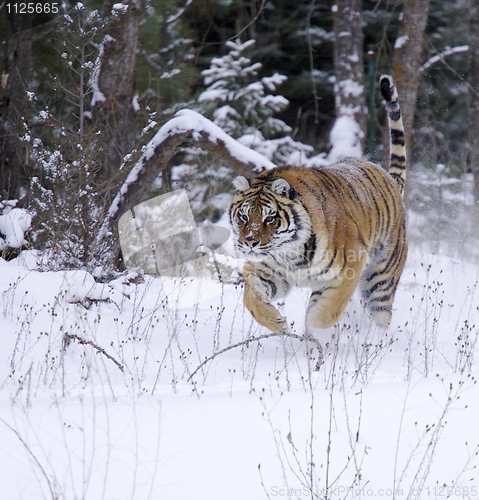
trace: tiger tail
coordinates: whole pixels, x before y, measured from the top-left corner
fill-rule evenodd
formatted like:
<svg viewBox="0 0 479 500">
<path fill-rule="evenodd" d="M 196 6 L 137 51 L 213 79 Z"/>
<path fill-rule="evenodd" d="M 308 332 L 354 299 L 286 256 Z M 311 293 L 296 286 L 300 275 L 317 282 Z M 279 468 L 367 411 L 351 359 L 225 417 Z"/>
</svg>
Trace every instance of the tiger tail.
<svg viewBox="0 0 479 500">
<path fill-rule="evenodd" d="M 389 173 L 394 178 L 398 185 L 402 196 L 404 196 L 404 188 L 406 177 L 406 147 L 404 129 L 399 102 L 398 93 L 392 77 L 388 75 L 383 75 L 380 79 L 380 87 L 381 93 L 386 101 L 386 107 L 388 115 L 388 119 L 390 143 Z"/>
</svg>

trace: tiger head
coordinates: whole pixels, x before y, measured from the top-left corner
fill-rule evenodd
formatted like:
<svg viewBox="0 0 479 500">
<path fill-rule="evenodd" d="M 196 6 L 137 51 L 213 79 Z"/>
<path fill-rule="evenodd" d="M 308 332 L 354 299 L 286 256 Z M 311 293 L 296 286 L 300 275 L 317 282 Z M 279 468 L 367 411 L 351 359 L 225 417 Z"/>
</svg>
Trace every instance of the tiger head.
<svg viewBox="0 0 479 500">
<path fill-rule="evenodd" d="M 286 264 L 292 260 L 311 236 L 311 221 L 302 204 L 297 200 L 298 194 L 284 178 L 277 178 L 273 180 L 266 177 L 259 177 L 251 181 L 242 176 L 238 176 L 233 183 L 238 192 L 231 202 L 229 209 L 230 222 L 238 250 L 249 260 L 261 261 L 267 256 L 271 256 L 282 263 Z"/>
</svg>

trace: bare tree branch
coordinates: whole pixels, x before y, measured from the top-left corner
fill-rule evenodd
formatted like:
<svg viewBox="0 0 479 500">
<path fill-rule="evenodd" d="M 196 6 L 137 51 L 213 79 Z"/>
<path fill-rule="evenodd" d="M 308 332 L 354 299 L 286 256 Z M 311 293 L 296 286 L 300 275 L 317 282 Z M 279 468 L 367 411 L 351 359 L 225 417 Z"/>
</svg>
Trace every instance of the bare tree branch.
<svg viewBox="0 0 479 500">
<path fill-rule="evenodd" d="M 43 467 L 39 460 L 27 443 L 21 436 L 20 433 L 7 422 L 2 418 L 0 418 L 0 421 L 14 433 L 23 445 L 36 464 L 39 468 L 46 480 L 49 488 L 52 499 L 53 500 L 57 499 L 59 497 L 55 493 L 53 489 L 52 483 L 47 473 Z"/>
<path fill-rule="evenodd" d="M 202 367 L 220 355 L 232 349 L 254 342 L 273 337 L 288 337 L 303 341 L 310 341 L 314 343 L 318 350 L 318 359 L 315 368 L 317 372 L 323 363 L 323 354 L 322 347 L 318 340 L 313 337 L 286 332 L 281 332 L 279 333 L 272 333 L 261 335 L 257 337 L 253 337 L 226 347 L 207 358 L 199 365 L 189 377 L 188 381 L 192 380 L 194 377 Z"/>
<path fill-rule="evenodd" d="M 436 63 L 441 61 L 445 62 L 443 58 L 459 53 L 466 52 L 470 49 L 468 45 L 461 46 L 457 46 L 452 48 L 449 48 L 440 53 L 438 53 L 420 66 L 419 70 L 421 73 L 423 72 Z"/>
<path fill-rule="evenodd" d="M 119 369 L 123 372 L 124 368 L 114 357 L 109 354 L 101 347 L 96 344 L 90 340 L 86 340 L 79 336 L 74 334 L 65 333 L 63 341 L 64 341 L 64 347 L 66 347 L 72 340 L 76 340 L 79 344 L 84 345 L 89 345 L 95 349 L 98 352 L 104 355 L 109 359 L 114 362 Z"/>
<path fill-rule="evenodd" d="M 166 24 L 170 24 L 174 22 L 180 18 L 184 13 L 189 6 L 193 3 L 193 0 L 187 0 L 184 6 L 179 8 L 176 13 L 177 14 L 172 15 L 166 20 Z"/>
<path fill-rule="evenodd" d="M 144 148 L 142 156 L 130 169 L 116 196 L 113 200 L 103 221 L 91 251 L 92 258 L 99 253 L 100 248 L 111 233 L 111 224 L 130 208 L 144 200 L 146 189 L 151 185 L 170 160 L 176 155 L 181 148 L 192 147 L 197 147 L 221 159 L 226 165 L 242 175 L 253 178 L 263 171 L 274 167 L 275 165 L 259 153 L 244 146 L 231 137 L 215 124 L 195 111 L 189 110 L 181 110 L 161 128 Z M 127 164 L 123 164 L 119 170 L 127 169 Z"/>
</svg>

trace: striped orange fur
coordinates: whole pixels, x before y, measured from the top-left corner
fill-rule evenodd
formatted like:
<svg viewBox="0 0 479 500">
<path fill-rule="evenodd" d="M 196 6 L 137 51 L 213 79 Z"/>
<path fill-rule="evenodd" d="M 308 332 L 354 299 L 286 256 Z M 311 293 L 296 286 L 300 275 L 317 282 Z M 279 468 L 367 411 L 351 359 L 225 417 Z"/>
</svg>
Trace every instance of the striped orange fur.
<svg viewBox="0 0 479 500">
<path fill-rule="evenodd" d="M 386 100 L 391 134 L 390 172 L 370 162 L 358 159 L 347 159 L 322 168 L 278 167 L 264 172 L 251 181 L 240 175 L 234 182 L 238 192 L 229 206 L 229 217 L 238 250 L 247 258 L 243 271 L 245 281 L 244 304 L 257 321 L 274 333 L 288 330 L 287 321 L 270 302 L 285 297 L 293 286 L 309 287 L 312 291 L 306 313 L 307 327 L 326 328 L 338 322 L 344 313 L 351 297 L 358 286 L 374 320 L 381 325 L 390 324 L 394 297 L 407 255 L 406 220 L 402 197 L 405 175 L 406 156 L 402 123 L 396 89 L 391 77 L 383 76 L 380 81 L 382 94 Z"/>
</svg>

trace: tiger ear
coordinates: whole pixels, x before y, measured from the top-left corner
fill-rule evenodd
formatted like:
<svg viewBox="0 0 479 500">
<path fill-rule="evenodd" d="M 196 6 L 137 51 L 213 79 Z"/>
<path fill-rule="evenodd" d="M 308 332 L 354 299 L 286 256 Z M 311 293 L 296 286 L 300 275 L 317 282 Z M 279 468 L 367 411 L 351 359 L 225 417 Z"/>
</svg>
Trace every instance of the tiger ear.
<svg viewBox="0 0 479 500">
<path fill-rule="evenodd" d="M 277 194 L 290 198 L 294 198 L 292 196 L 295 191 L 294 190 L 286 180 L 282 178 L 277 178 L 279 179 L 275 179 L 271 185 L 271 190 Z"/>
<path fill-rule="evenodd" d="M 245 177 L 240 175 L 235 178 L 232 182 L 233 186 L 240 192 L 245 191 L 250 188 L 250 181 Z"/>
</svg>

